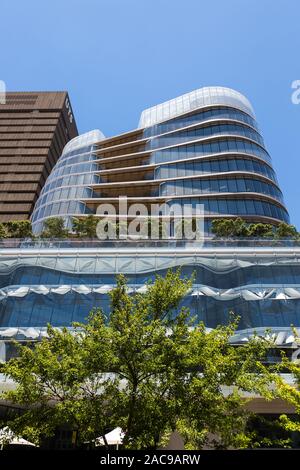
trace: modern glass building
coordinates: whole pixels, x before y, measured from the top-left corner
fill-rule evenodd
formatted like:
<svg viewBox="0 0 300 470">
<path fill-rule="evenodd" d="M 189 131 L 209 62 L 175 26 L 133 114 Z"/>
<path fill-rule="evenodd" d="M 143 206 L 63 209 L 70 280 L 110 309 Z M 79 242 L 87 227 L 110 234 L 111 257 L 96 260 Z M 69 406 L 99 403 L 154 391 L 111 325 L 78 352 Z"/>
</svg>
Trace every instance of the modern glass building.
<svg viewBox="0 0 300 470">
<path fill-rule="evenodd" d="M 273 329 L 277 344 L 289 347 L 295 342 L 289 325 L 300 327 L 300 246 L 295 242 L 252 241 L 219 243 L 209 238 L 203 245 L 193 241 L 145 241 L 140 242 L 110 241 L 109 242 L 70 240 L 61 241 L 4 241 L 0 249 L 0 350 L 2 359 L 10 357 L 11 339 L 27 340 L 38 339 L 44 335 L 47 323 L 57 326 L 71 326 L 72 322 L 85 320 L 91 308 L 98 306 L 109 312 L 109 292 L 115 284 L 115 276 L 121 272 L 127 276 L 131 292 L 144 291 L 147 280 L 172 268 L 181 267 L 183 276 L 196 272 L 194 286 L 183 302 L 199 320 L 203 320 L 209 329 L 227 322 L 231 310 L 240 316 L 239 333 L 231 340 L 239 343 L 247 340 L 254 330 L 263 331 L 269 326 Z M 276 224 L 289 219 L 271 162 L 256 123 L 251 105 L 243 95 L 230 89 L 214 87 L 201 89 L 149 109 L 142 113 L 138 129 L 112 138 L 105 138 L 100 131 L 93 131 L 78 137 L 68 143 L 45 185 L 33 212 L 32 221 L 35 234 L 40 232 L 46 219 L 55 216 L 64 217 L 70 228 L 73 216 L 82 217 L 96 213 L 97 205 L 103 201 L 117 204 L 119 195 L 126 195 L 129 201 L 150 204 L 155 201 L 184 203 L 188 201 L 194 206 L 199 200 L 204 204 L 207 233 L 212 218 L 241 216 L 247 220 Z"/>
<path fill-rule="evenodd" d="M 197 204 L 204 204 L 207 234 L 212 218 L 241 216 L 249 221 L 277 224 L 281 221 L 289 222 L 289 218 L 271 161 L 258 128 L 251 104 L 243 95 L 231 89 L 219 87 L 210 87 L 197 90 L 142 112 L 138 129 L 110 138 L 105 138 L 100 131 L 92 131 L 69 142 L 47 181 L 37 202 L 32 218 L 34 232 L 39 234 L 46 219 L 58 215 L 66 218 L 67 226 L 71 228 L 72 216 L 83 217 L 89 214 L 95 214 L 100 203 L 108 202 L 117 206 L 119 195 L 127 196 L 129 204 L 141 202 L 149 206 L 153 203 L 188 204 L 195 208 Z"/>
</svg>

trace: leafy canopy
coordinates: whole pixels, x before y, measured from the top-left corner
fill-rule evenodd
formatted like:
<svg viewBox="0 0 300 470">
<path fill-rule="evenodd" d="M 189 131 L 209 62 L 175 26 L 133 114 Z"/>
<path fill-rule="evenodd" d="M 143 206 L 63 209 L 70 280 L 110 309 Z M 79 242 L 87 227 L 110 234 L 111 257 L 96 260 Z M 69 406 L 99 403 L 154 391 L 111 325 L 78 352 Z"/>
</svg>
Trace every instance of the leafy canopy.
<svg viewBox="0 0 300 470">
<path fill-rule="evenodd" d="M 300 338 L 297 329 L 292 327 L 296 345 L 299 347 L 295 352 L 295 358 L 291 361 L 285 354 L 283 350 L 282 355 L 282 359 L 276 368 L 278 372 L 290 373 L 293 381 L 286 382 L 278 373 L 276 376 L 276 390 L 277 396 L 293 407 L 294 411 L 294 417 L 291 417 L 284 414 L 280 416 L 280 422 L 284 430 L 291 432 L 300 432 L 300 357 Z"/>
<path fill-rule="evenodd" d="M 87 217 L 83 218 L 78 218 L 74 217 L 72 220 L 72 226 L 73 230 L 77 236 L 81 237 L 96 238 L 96 229 L 99 219 L 98 219 L 92 215 L 88 215 Z"/>
<path fill-rule="evenodd" d="M 212 228 L 211 226 L 212 233 L 219 237 L 233 238 L 238 237 L 247 237 L 279 239 L 293 238 L 294 239 L 299 240 L 299 235 L 295 227 L 295 226 L 282 222 L 276 226 L 264 223 L 252 223 L 248 224 L 244 219 L 240 218 L 231 219 L 227 218 L 221 218 L 212 220 Z"/>
<path fill-rule="evenodd" d="M 116 286 L 110 293 L 111 306 L 108 318 L 99 308 L 92 311 L 86 324 L 75 324 L 73 330 L 48 328 L 48 337 L 37 343 L 33 347 L 19 346 L 19 356 L 4 364 L 2 372 L 16 382 L 16 388 L 3 394 L 2 398 L 23 406 L 25 411 L 18 417 L 12 416 L 7 424 L 15 433 L 37 442 L 53 434 L 57 426 L 67 425 L 77 431 L 77 444 L 93 440 L 119 425 L 125 432 L 124 447 L 129 448 L 156 448 L 167 440 L 171 432 L 177 429 L 181 432 L 187 448 L 200 449 L 208 442 L 215 447 L 247 447 L 253 438 L 247 430 L 248 413 L 245 408 L 244 391 L 257 392 L 269 399 L 272 395 L 269 385 L 273 378 L 262 364 L 269 344 L 254 338 L 241 347 L 233 347 L 229 341 L 236 329 L 239 319 L 233 319 L 229 325 L 207 331 L 203 323 L 196 324 L 189 312 L 183 305 L 183 299 L 192 286 L 192 279 L 182 279 L 179 272 L 168 271 L 165 277 L 158 276 L 139 292 L 131 294 L 124 276 L 118 276 Z"/>
<path fill-rule="evenodd" d="M 40 236 L 43 238 L 66 238 L 68 235 L 68 231 L 65 227 L 65 223 L 63 218 L 59 217 L 52 217 L 50 218 L 45 220 L 44 223 L 44 229 Z"/>
</svg>

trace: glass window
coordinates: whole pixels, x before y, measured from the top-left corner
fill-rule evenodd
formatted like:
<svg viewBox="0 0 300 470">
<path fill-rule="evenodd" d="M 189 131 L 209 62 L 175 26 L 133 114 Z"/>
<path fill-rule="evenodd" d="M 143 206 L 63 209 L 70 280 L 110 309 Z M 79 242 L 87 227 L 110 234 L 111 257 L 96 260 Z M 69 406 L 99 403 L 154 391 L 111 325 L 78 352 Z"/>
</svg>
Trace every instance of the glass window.
<svg viewBox="0 0 300 470">
<path fill-rule="evenodd" d="M 218 160 L 215 160 L 211 161 L 211 166 L 212 172 L 219 172 L 220 170 L 219 162 Z"/>
<path fill-rule="evenodd" d="M 236 160 L 232 159 L 227 161 L 229 162 L 228 163 L 229 171 L 237 171 L 238 167 L 238 162 Z"/>
<path fill-rule="evenodd" d="M 69 202 L 61 202 L 59 205 L 59 211 L 58 209 L 56 213 L 65 214 L 67 213 L 68 203 Z"/>
<path fill-rule="evenodd" d="M 76 185 L 77 183 L 77 176 L 74 175 L 70 177 L 69 184 L 72 185 Z"/>
<path fill-rule="evenodd" d="M 211 179 L 213 180 L 208 180 L 210 184 L 208 190 L 210 192 L 216 192 L 216 193 L 220 191 L 219 188 L 219 181 L 216 179 Z"/>
<path fill-rule="evenodd" d="M 247 213 L 250 214 L 255 214 L 255 209 L 253 200 L 247 200 L 249 199 L 245 200 L 246 208 Z"/>
<path fill-rule="evenodd" d="M 208 161 L 204 161 L 202 164 L 202 171 L 206 173 L 210 173 L 212 171 L 211 169 L 211 165 L 210 163 L 212 162 Z"/>
<path fill-rule="evenodd" d="M 279 211 L 275 210 L 277 209 L 275 205 L 274 207 L 273 203 L 272 205 L 270 205 L 271 212 L 272 216 L 272 217 L 276 218 L 281 216 L 280 215 Z"/>
<path fill-rule="evenodd" d="M 171 194 L 182 195 L 184 194 L 183 183 L 183 181 L 177 181 L 174 185 L 174 190 L 172 190 L 171 188 Z M 168 183 L 168 187 L 170 185 L 170 186 L 172 189 L 173 184 Z M 170 194 L 169 190 L 168 193 L 169 194 Z M 176 194 L 175 192 L 176 189 Z"/>
<path fill-rule="evenodd" d="M 228 184 L 227 180 L 223 179 L 219 179 L 221 180 L 218 180 L 219 184 L 219 188 L 220 192 L 228 192 Z"/>
<path fill-rule="evenodd" d="M 71 170 L 71 166 L 66 166 L 68 167 L 65 167 L 63 171 L 64 171 L 64 175 L 66 175 L 70 174 Z"/>
<path fill-rule="evenodd" d="M 236 179 L 231 179 L 229 180 L 228 181 L 228 190 L 231 192 L 237 192 L 237 188 Z"/>
<path fill-rule="evenodd" d="M 238 179 L 236 180 L 237 186 L 238 193 L 239 192 L 245 192 L 246 190 L 245 180 L 243 179 Z"/>
<path fill-rule="evenodd" d="M 69 206 L 69 213 L 76 213 L 77 203 L 76 201 L 70 201 Z"/>
<path fill-rule="evenodd" d="M 220 152 L 219 142 L 218 144 L 218 142 L 214 142 L 212 143 L 211 144 L 211 151 L 212 153 L 216 153 Z"/>
<path fill-rule="evenodd" d="M 90 183 L 91 179 L 91 175 L 90 174 L 86 174 L 85 176 L 84 174 L 84 184 L 86 184 Z"/>
<path fill-rule="evenodd" d="M 63 192 L 59 189 L 58 189 L 55 191 L 54 192 L 53 200 L 57 201 L 61 199 L 61 192 Z"/>
<path fill-rule="evenodd" d="M 255 192 L 255 189 L 253 180 L 249 179 L 245 179 L 244 182 L 245 182 L 246 190 L 246 191 L 251 192 Z"/>
<path fill-rule="evenodd" d="M 263 213 L 263 209 L 262 202 L 258 200 L 254 200 L 255 210 L 255 212 L 262 215 Z"/>
<path fill-rule="evenodd" d="M 222 214 L 226 214 L 228 212 L 227 207 L 227 201 L 225 200 L 218 200 L 219 212 Z"/>
<path fill-rule="evenodd" d="M 236 204 L 234 200 L 229 200 L 227 201 L 228 207 L 228 213 L 230 214 L 234 214 L 238 211 L 237 210 Z"/>
<path fill-rule="evenodd" d="M 204 181 L 200 182 L 202 181 L 194 179 L 192 181 L 192 185 L 193 191 L 191 191 L 195 194 L 198 193 L 198 194 L 202 192 L 203 190 L 203 185 Z"/>
<path fill-rule="evenodd" d="M 84 183 L 84 175 L 77 175 L 77 184 L 79 185 Z"/>
<path fill-rule="evenodd" d="M 47 217 L 50 213 L 51 205 L 47 205 L 49 206 L 45 206 L 44 209 L 44 215 L 42 216 Z"/>
<path fill-rule="evenodd" d="M 92 197 L 92 190 L 89 188 L 83 188 L 83 196 L 84 198 L 88 198 Z"/>
<path fill-rule="evenodd" d="M 166 183 L 161 183 L 159 186 L 159 193 L 162 197 L 163 196 L 167 194 L 167 190 Z"/>
<path fill-rule="evenodd" d="M 228 142 L 229 150 L 232 151 L 237 150 L 236 142 L 233 140 L 229 140 Z"/>
<path fill-rule="evenodd" d="M 205 143 L 207 144 L 203 144 L 203 146 L 198 145 L 197 148 L 198 149 L 198 146 L 199 148 L 199 149 L 198 151 L 197 149 L 197 154 L 208 154 L 212 153 L 212 151 L 211 144 L 209 143 Z M 200 149 L 200 147 L 202 147 L 202 149 Z"/>
<path fill-rule="evenodd" d="M 262 202 L 264 209 L 264 214 L 268 216 L 272 217 L 272 213 L 270 207 L 270 205 L 266 202 Z"/>
<path fill-rule="evenodd" d="M 245 160 L 245 167 L 246 171 L 252 172 L 253 170 L 253 162 L 250 160 Z"/>
<path fill-rule="evenodd" d="M 236 202 L 237 206 L 237 210 L 238 214 L 246 214 L 247 211 L 246 210 L 245 201 L 243 200 L 237 200 Z"/>
<path fill-rule="evenodd" d="M 240 160 L 237 160 L 238 168 L 239 171 L 246 171 L 246 160 L 242 159 L 238 159 Z"/>
<path fill-rule="evenodd" d="M 220 142 L 220 151 L 223 152 L 227 152 L 229 150 L 228 143 L 227 141 L 223 140 L 221 141 Z"/>
<path fill-rule="evenodd" d="M 193 192 L 193 180 L 183 180 L 184 192 L 184 194 L 192 194 Z"/>
<path fill-rule="evenodd" d="M 220 167 L 220 171 L 224 172 L 228 172 L 229 170 L 228 164 L 227 160 L 221 160 L 219 161 Z"/>
<path fill-rule="evenodd" d="M 68 196 L 69 189 L 67 188 L 63 189 L 62 189 L 60 193 L 60 199 L 66 199 Z"/>
<path fill-rule="evenodd" d="M 200 171 L 196 168 L 197 163 L 192 161 L 193 162 L 187 162 L 182 165 L 183 170 L 182 171 L 182 176 L 187 176 L 191 175 L 191 176 Z"/>
<path fill-rule="evenodd" d="M 44 207 L 40 209 L 39 214 L 39 218 L 43 218 L 45 210 L 45 207 Z"/>
<path fill-rule="evenodd" d="M 262 193 L 268 193 L 268 186 L 263 183 L 262 182 L 258 180 L 254 180 L 253 182 L 254 184 L 254 188 L 255 192 Z"/>
<path fill-rule="evenodd" d="M 46 198 L 46 199 L 45 203 L 47 201 L 48 203 L 52 201 L 54 197 L 54 191 L 53 191 L 49 193 L 48 194 Z"/>
<path fill-rule="evenodd" d="M 216 200 L 212 199 L 210 199 L 209 202 L 209 212 L 214 213 L 212 214 L 217 214 L 219 213 L 218 202 Z"/>
<path fill-rule="evenodd" d="M 246 145 L 247 147 L 248 143 L 242 140 L 238 139 L 237 141 L 237 145 L 238 151 L 243 152 L 246 150 Z"/>
</svg>

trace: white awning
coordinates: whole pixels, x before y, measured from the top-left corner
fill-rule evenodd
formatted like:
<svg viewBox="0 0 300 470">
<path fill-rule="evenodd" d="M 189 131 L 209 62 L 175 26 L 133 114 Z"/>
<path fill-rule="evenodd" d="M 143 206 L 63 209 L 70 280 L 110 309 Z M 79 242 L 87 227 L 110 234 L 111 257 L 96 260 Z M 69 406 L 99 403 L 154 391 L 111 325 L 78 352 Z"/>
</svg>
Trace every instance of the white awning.
<svg viewBox="0 0 300 470">
<path fill-rule="evenodd" d="M 106 440 L 108 445 L 118 445 L 122 444 L 125 434 L 120 427 L 118 427 L 113 430 L 105 435 Z M 101 446 L 106 445 L 103 438 L 101 437 L 100 437 L 95 440 L 95 445 L 97 446 Z"/>
<path fill-rule="evenodd" d="M 21 437 L 15 435 L 11 429 L 6 426 L 5 428 L 0 429 L 0 444 L 2 449 L 4 445 L 23 445 L 37 447 L 36 445 L 26 440 Z"/>
</svg>

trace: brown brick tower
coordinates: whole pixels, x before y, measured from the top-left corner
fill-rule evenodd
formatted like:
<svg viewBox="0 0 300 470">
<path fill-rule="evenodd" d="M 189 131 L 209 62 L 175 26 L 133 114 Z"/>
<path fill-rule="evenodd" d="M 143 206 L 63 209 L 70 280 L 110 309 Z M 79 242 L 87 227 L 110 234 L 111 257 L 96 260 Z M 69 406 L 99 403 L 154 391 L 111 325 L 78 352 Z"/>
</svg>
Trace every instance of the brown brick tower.
<svg viewBox="0 0 300 470">
<path fill-rule="evenodd" d="M 79 135 L 67 92 L 7 92 L 5 104 L 0 104 L 0 222 L 15 220 L 28 219 L 32 212 L 34 205 L 47 178 L 62 152 L 65 145 L 69 140 Z"/>
</svg>

